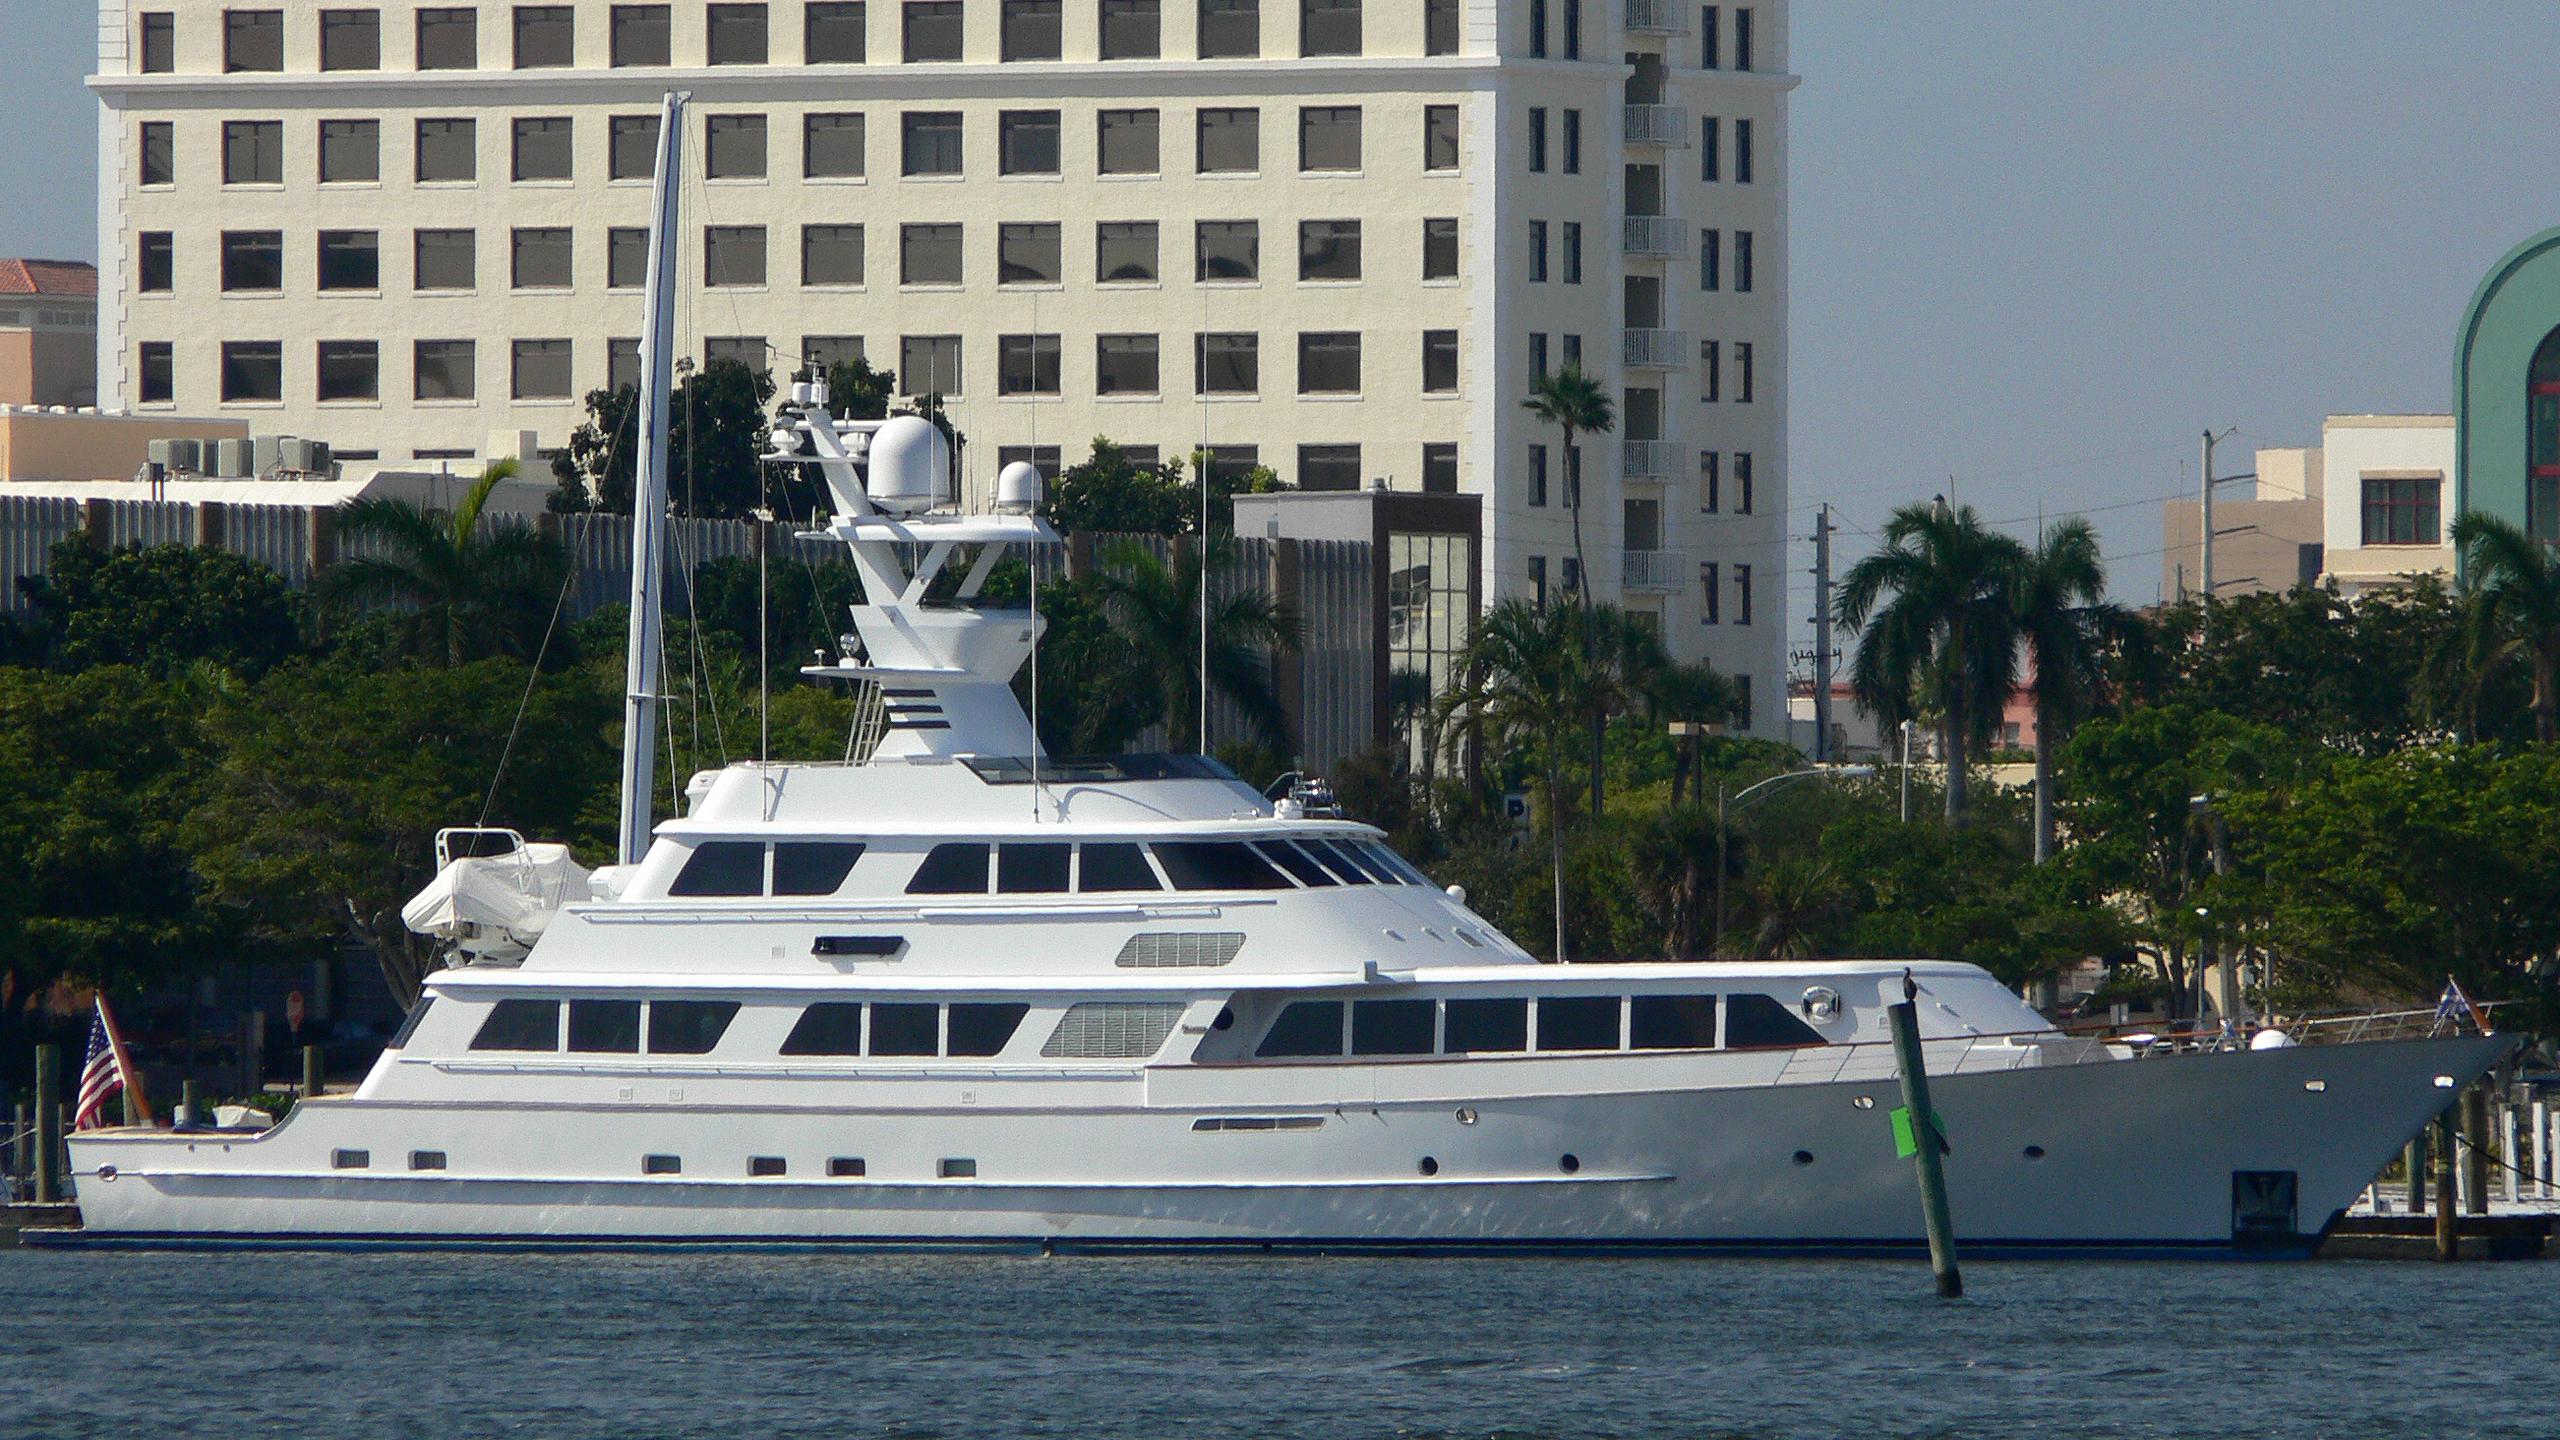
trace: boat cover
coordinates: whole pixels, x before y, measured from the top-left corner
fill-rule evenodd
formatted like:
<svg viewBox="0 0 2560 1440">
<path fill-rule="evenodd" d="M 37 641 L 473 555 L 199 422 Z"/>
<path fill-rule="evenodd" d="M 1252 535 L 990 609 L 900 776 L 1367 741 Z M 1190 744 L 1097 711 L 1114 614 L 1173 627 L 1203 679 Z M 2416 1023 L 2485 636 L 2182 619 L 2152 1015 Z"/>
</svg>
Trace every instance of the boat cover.
<svg viewBox="0 0 2560 1440">
<path fill-rule="evenodd" d="M 403 921 L 412 932 L 454 942 L 467 951 L 494 955 L 520 954 L 529 949 L 562 905 L 591 898 L 590 872 L 576 862 L 566 844 L 534 843 L 508 855 L 454 859 L 402 908 Z"/>
</svg>

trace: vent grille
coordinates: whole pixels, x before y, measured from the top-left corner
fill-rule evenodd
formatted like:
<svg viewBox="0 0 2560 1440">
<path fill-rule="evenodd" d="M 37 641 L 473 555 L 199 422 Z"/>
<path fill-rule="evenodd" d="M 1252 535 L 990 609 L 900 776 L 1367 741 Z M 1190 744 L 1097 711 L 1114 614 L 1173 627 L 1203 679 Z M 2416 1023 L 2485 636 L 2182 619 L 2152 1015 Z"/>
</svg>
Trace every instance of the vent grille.
<svg viewBox="0 0 2560 1440">
<path fill-rule="evenodd" d="M 1115 965 L 1122 968 L 1212 968 L 1227 965 L 1235 958 L 1246 938 L 1242 932 L 1175 932 L 1132 935 L 1116 956 Z"/>
<path fill-rule="evenodd" d="M 1107 1059 L 1150 1059 L 1160 1049 L 1186 1007 L 1181 1003 L 1087 1002 L 1071 1005 L 1041 1051 L 1045 1058 Z"/>
</svg>

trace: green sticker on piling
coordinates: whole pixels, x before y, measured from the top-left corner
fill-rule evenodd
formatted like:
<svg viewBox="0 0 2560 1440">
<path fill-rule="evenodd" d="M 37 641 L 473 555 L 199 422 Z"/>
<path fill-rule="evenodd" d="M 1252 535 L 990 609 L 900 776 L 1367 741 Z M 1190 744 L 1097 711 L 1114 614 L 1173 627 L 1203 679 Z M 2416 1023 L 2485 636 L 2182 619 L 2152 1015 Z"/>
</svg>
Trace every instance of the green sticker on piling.
<svg viewBox="0 0 2560 1440">
<path fill-rule="evenodd" d="M 1898 1158 L 1911 1159 L 1918 1155 L 1918 1144 L 1911 1111 L 1906 1107 L 1895 1107 L 1890 1113 L 1891 1124 Z"/>
</svg>

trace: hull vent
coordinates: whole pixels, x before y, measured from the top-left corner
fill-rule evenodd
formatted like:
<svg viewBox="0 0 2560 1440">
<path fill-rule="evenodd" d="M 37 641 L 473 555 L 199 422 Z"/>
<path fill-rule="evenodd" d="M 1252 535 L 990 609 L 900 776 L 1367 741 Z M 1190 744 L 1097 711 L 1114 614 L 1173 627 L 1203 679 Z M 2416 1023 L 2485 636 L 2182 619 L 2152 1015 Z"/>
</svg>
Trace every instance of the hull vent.
<svg viewBox="0 0 2560 1440">
<path fill-rule="evenodd" d="M 1187 1006 L 1181 1003 L 1124 1002 L 1088 1002 L 1071 1005 L 1041 1051 L 1044 1058 L 1105 1059 L 1144 1059 L 1152 1057 L 1161 1047 Z"/>
<path fill-rule="evenodd" d="M 1120 968 L 1214 968 L 1232 963 L 1246 937 L 1242 932 L 1175 932 L 1132 935 L 1113 962 Z"/>
</svg>

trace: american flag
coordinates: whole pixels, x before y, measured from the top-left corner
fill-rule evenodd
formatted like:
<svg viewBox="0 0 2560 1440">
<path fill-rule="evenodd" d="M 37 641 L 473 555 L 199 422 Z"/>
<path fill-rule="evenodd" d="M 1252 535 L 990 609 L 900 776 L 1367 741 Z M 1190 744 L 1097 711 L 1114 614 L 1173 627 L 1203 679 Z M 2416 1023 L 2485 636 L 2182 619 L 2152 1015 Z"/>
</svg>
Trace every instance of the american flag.
<svg viewBox="0 0 2560 1440">
<path fill-rule="evenodd" d="M 115 1028 L 104 998 L 98 998 L 79 1088 L 73 1126 L 74 1130 L 106 1127 L 106 1103 L 130 1082 L 131 1069 L 121 1036 Z M 139 1087 L 132 1093 L 137 1111 L 147 1124 L 150 1116 L 143 1103 Z"/>
</svg>

